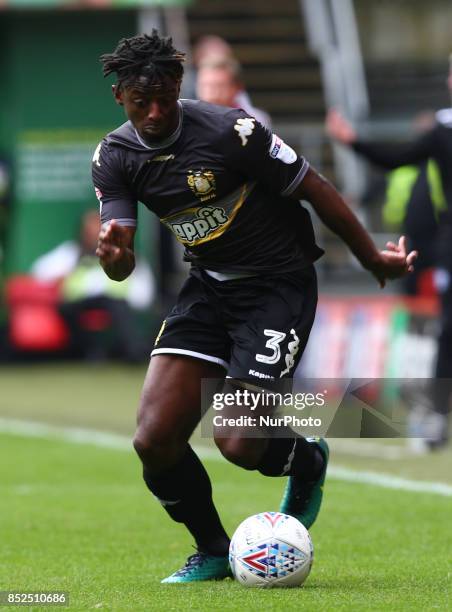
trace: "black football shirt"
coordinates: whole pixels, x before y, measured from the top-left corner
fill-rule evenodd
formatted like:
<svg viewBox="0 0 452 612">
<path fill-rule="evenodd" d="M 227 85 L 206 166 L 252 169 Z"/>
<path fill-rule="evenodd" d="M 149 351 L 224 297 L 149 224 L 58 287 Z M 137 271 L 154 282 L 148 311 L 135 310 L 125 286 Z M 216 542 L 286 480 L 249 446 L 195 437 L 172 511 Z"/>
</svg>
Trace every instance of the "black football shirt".
<svg viewBox="0 0 452 612">
<path fill-rule="evenodd" d="M 191 100 L 179 100 L 180 117 L 178 128 L 168 139 L 152 146 L 142 140 L 130 120 L 106 136 L 96 148 L 92 166 L 95 191 L 100 202 L 102 223 L 115 219 L 122 225 L 136 225 L 138 201 L 156 214 L 186 248 L 184 258 L 196 266 L 220 272 L 239 273 L 259 273 L 295 270 L 309 265 L 324 252 L 316 245 L 310 215 L 291 195 L 303 179 L 309 167 L 308 162 L 242 110 L 228 108 Z"/>
</svg>

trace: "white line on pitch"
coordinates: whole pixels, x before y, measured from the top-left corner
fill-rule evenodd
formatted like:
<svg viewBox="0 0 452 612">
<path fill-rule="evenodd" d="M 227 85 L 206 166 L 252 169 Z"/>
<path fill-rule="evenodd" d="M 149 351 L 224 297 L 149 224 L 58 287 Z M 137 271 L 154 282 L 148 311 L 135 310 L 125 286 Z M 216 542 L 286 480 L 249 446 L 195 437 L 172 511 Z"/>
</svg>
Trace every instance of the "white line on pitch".
<svg viewBox="0 0 452 612">
<path fill-rule="evenodd" d="M 132 440 L 126 436 L 109 432 L 73 427 L 65 427 L 52 425 L 33 421 L 29 421 L 5 418 L 0 418 L 0 432 L 16 435 L 22 435 L 26 437 L 41 438 L 48 438 L 82 444 L 87 444 L 119 450 L 132 450 Z"/>
<path fill-rule="evenodd" d="M 408 457 L 414 454 L 406 447 L 388 445 L 373 441 L 367 440 L 345 439 L 336 438 L 329 441 L 329 445 L 332 452 L 350 455 L 388 460 L 396 460 Z"/>
<path fill-rule="evenodd" d="M 122 451 L 131 451 L 132 447 L 131 440 L 126 436 L 118 434 L 96 430 L 56 426 L 30 421 L 25 421 L 14 419 L 0 418 L 0 433 L 37 438 L 51 439 L 80 444 L 87 444 Z M 452 498 L 452 486 L 446 483 L 426 481 L 418 481 L 399 477 L 383 473 L 367 471 L 360 471 L 338 466 L 331 466 L 328 471 L 329 478 L 338 480 L 372 485 L 384 488 L 433 494 Z M 223 460 L 217 449 L 206 447 L 197 447 L 196 451 L 202 459 Z"/>
</svg>

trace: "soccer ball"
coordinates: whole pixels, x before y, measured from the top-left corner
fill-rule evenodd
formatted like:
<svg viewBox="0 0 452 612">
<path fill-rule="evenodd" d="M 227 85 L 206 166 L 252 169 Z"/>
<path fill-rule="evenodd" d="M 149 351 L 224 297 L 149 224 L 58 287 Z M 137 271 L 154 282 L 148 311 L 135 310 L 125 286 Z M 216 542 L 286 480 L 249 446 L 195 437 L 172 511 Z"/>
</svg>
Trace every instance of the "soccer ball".
<svg viewBox="0 0 452 612">
<path fill-rule="evenodd" d="M 294 517 L 278 512 L 264 512 L 250 517 L 243 521 L 236 530 L 232 538 L 229 551 L 230 566 L 237 581 L 246 586 L 255 587 L 290 587 L 301 586 L 309 575 L 313 560 L 313 545 L 307 529 Z"/>
</svg>

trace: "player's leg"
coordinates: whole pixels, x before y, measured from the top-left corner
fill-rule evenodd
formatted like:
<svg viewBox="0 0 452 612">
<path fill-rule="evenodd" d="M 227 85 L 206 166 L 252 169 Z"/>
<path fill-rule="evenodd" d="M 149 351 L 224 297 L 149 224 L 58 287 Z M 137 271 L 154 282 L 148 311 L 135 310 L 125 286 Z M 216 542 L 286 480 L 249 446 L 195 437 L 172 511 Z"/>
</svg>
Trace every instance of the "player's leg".
<svg viewBox="0 0 452 612">
<path fill-rule="evenodd" d="M 208 378 L 224 379 L 230 352 L 230 341 L 217 316 L 217 309 L 207 288 L 200 278 L 191 273 L 179 295 L 176 305 L 166 319 L 156 340 L 141 399 L 135 445 L 144 467 L 144 478 L 148 487 L 160 501 L 172 519 L 185 524 L 194 537 L 199 551 L 189 559 L 185 567 L 164 581 L 169 582 L 186 582 L 195 580 L 224 577 L 228 571 L 227 555 L 229 540 L 223 528 L 213 503 L 210 480 L 200 461 L 188 444 L 188 440 L 201 417 L 201 379 Z"/>
<path fill-rule="evenodd" d="M 229 375 L 234 379 L 227 384 L 240 384 L 240 380 L 246 379 L 254 385 L 262 385 L 263 381 L 274 382 L 292 375 L 305 348 L 314 319 L 317 300 L 317 288 L 315 271 L 310 269 L 296 275 L 287 275 L 262 281 L 255 280 L 255 308 L 251 310 L 249 295 L 246 300 L 246 311 L 242 325 L 237 325 L 232 332 L 234 340 Z M 281 510 L 295 516 L 308 528 L 314 522 L 320 507 L 323 486 L 328 458 L 328 448 L 324 440 L 299 437 L 289 429 L 284 433 L 279 431 L 277 436 L 251 438 L 242 430 L 238 429 L 225 437 L 224 431 L 216 431 L 215 440 L 222 454 L 230 461 L 247 469 L 255 469 L 268 476 L 290 476 Z M 235 300 L 240 304 L 240 294 Z M 240 313 L 234 312 L 238 320 Z"/>
<path fill-rule="evenodd" d="M 209 476 L 188 441 L 201 416 L 201 378 L 223 378 L 225 369 L 215 364 L 182 356 L 162 354 L 152 358 L 145 380 L 138 417 L 138 425 L 134 441 L 135 448 L 143 464 L 143 473 L 146 484 L 173 520 L 184 524 L 193 536 L 200 554 L 195 555 L 198 566 L 193 566 L 193 558 L 188 571 L 196 570 L 197 579 L 213 577 L 224 577 L 228 573 L 227 562 L 229 539 L 222 525 L 212 499 L 212 490 Z M 194 578 L 185 571 L 178 578 Z"/>
<path fill-rule="evenodd" d="M 289 428 L 279 428 L 276 437 L 273 431 L 262 432 L 257 436 L 254 430 L 252 438 L 247 427 L 236 427 L 226 428 L 222 426 L 215 430 L 215 441 L 223 456 L 229 461 L 245 469 L 258 471 L 266 476 L 274 477 L 289 476 L 280 509 L 284 513 L 294 516 L 308 528 L 314 523 L 320 509 L 323 493 L 323 488 L 329 456 L 329 450 L 326 441 L 321 438 L 306 438 L 296 434 Z M 243 412 L 240 407 L 232 406 L 229 411 L 231 417 Z M 224 391 L 226 392 L 235 387 L 227 385 Z M 258 415 L 259 409 L 252 413 Z"/>
</svg>

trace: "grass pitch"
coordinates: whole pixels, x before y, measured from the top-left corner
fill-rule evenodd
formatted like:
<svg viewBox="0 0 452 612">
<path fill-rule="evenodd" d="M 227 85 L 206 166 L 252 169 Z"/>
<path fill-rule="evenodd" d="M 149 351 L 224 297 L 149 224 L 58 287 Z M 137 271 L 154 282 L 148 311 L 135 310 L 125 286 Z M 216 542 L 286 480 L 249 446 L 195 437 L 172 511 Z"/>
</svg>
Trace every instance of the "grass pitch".
<svg viewBox="0 0 452 612">
<path fill-rule="evenodd" d="M 102 609 L 106 610 L 159 611 L 263 610 L 271 611 L 302 610 L 447 610 L 451 607 L 451 532 L 452 498 L 436 495 L 384 489 L 365 484 L 327 480 L 323 510 L 312 530 L 315 558 L 311 575 L 302 589 L 252 590 L 231 581 L 183 585 L 161 585 L 159 580 L 179 568 L 191 552 L 192 542 L 182 526 L 172 523 L 141 482 L 139 463 L 131 452 L 47 439 L 36 439 L 4 434 L 0 436 L 0 591 L 69 591 L 70 610 Z M 73 417 L 76 424 L 121 431 L 121 418 L 133 430 L 133 405 L 123 417 L 115 412 L 116 397 L 138 397 L 140 372 L 128 374 L 129 384 L 118 377 L 116 370 L 86 374 L 82 385 L 83 372 L 48 371 L 47 387 L 44 369 L 38 374 L 29 373 L 27 385 L 1 385 L 0 416 L 12 416 L 5 406 L 15 404 L 14 416 L 30 418 L 32 406 L 47 422 L 69 423 L 78 400 L 84 403 Z M 229 533 L 249 514 L 277 509 L 284 484 L 283 479 L 270 479 L 235 468 L 222 461 L 205 462 L 212 477 L 216 502 Z M 25 373 L 11 371 L 7 381 L 24 377 Z M 74 395 L 71 411 L 61 399 Z M 69 381 L 75 376 L 77 384 L 71 389 Z M 114 412 L 109 426 L 107 410 Z M 55 609 L 42 605 L 34 610 Z M 439 479 L 434 470 L 430 479 Z"/>
</svg>

